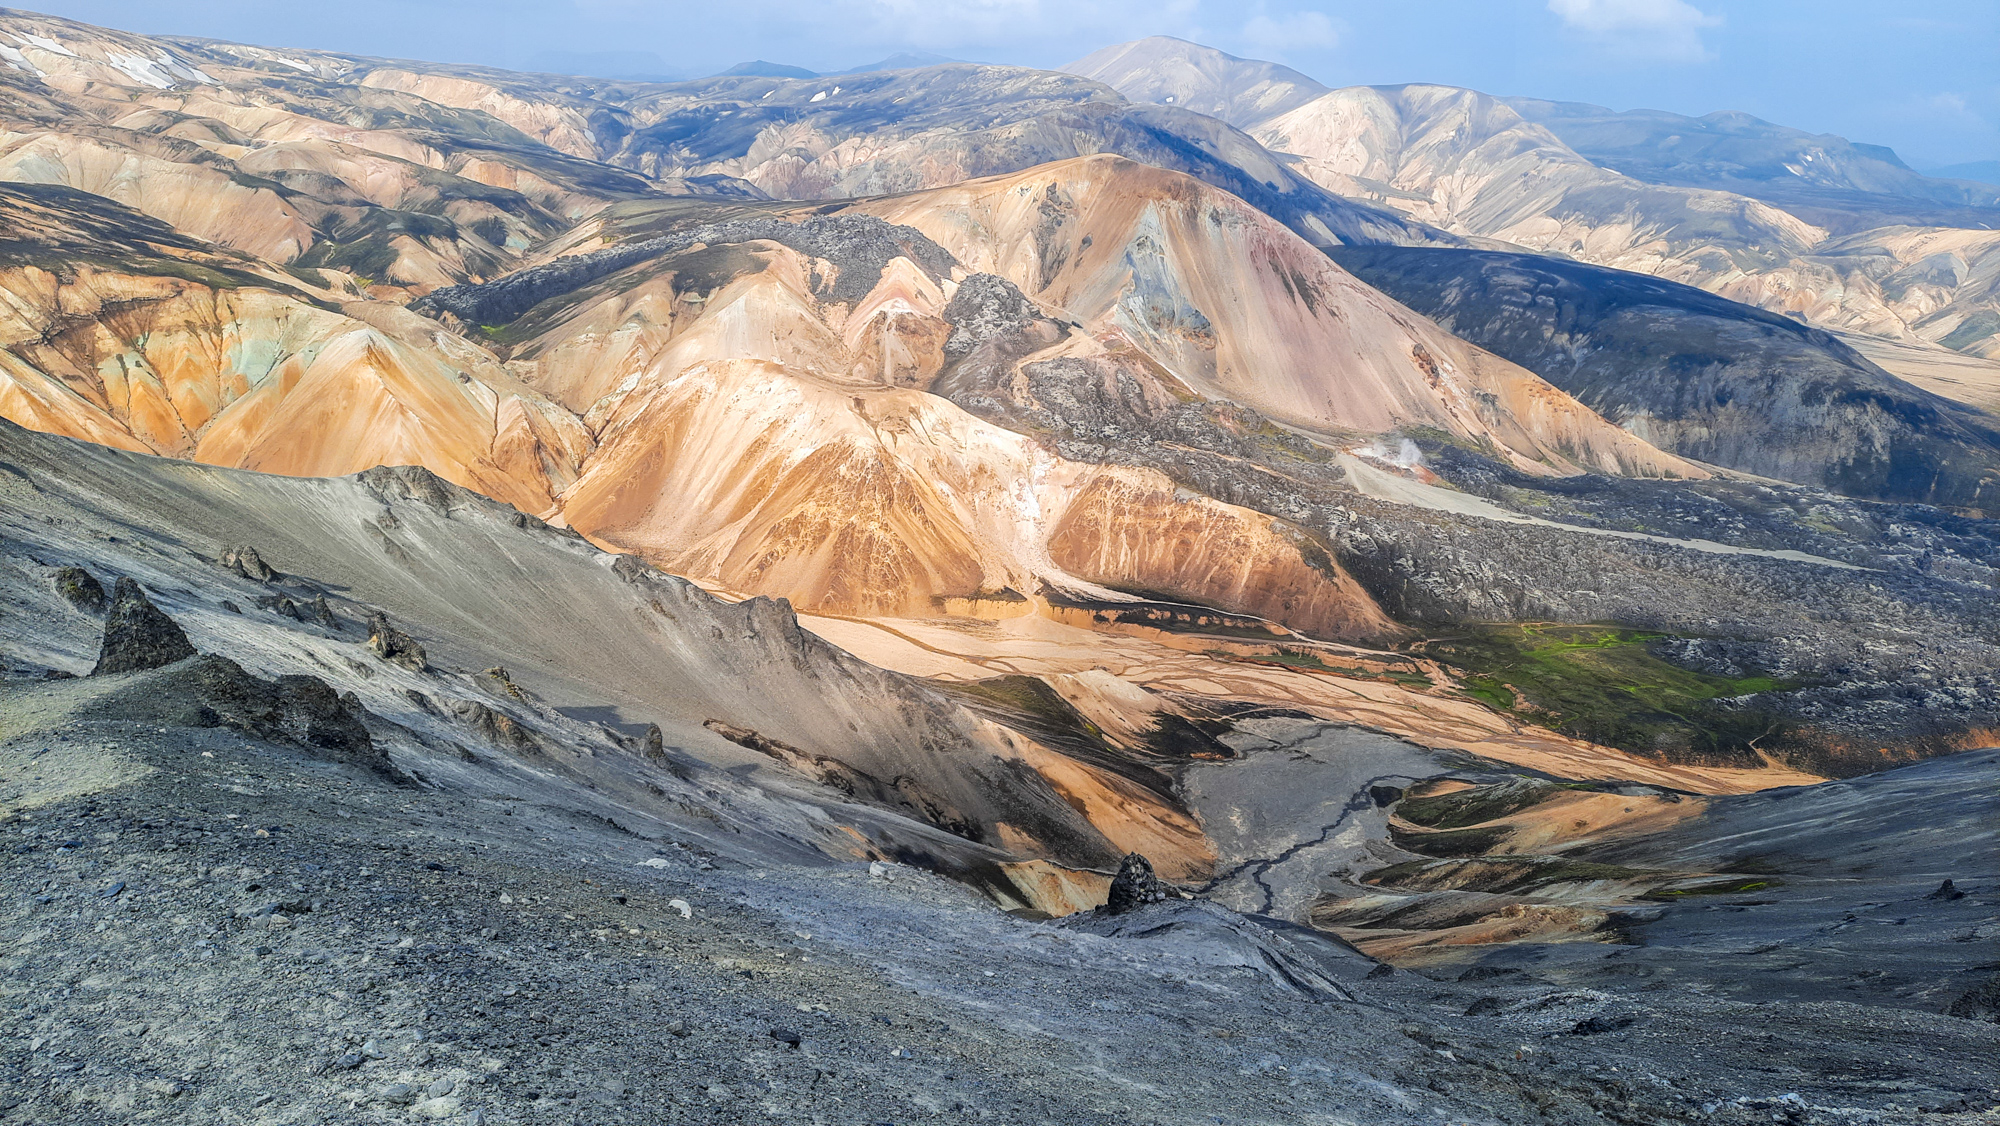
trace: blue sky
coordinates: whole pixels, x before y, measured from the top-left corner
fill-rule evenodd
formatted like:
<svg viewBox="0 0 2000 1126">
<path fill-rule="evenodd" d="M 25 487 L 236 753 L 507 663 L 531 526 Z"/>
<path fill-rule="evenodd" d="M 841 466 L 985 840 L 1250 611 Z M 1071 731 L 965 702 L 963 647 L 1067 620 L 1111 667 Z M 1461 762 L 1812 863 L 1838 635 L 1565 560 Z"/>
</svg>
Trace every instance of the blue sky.
<svg viewBox="0 0 2000 1126">
<path fill-rule="evenodd" d="M 2000 159 L 2000 0 L 1372 0 L 439 0 L 45 0 L 39 10 L 134 31 L 202 35 L 248 42 L 525 68 L 561 63 L 572 69 L 653 70 L 699 76 L 754 57 L 832 71 L 911 49 L 982 61 L 1057 67 L 1103 45 L 1151 34 L 1173 34 L 1248 57 L 1278 59 L 1330 85 L 1438 82 L 1487 91 L 1692 113 L 1737 109 L 1780 123 L 1893 147 L 1916 167 Z"/>
</svg>

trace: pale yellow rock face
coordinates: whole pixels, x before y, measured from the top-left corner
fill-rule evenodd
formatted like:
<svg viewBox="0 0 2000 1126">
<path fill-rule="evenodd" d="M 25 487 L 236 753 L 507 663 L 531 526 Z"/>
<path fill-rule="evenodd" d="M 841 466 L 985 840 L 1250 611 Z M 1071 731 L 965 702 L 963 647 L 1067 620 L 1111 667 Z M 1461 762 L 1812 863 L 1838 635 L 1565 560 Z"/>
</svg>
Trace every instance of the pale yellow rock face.
<svg viewBox="0 0 2000 1126">
<path fill-rule="evenodd" d="M 614 292 L 544 329 L 510 365 L 555 400 L 582 414 L 599 442 L 578 480 L 560 498 L 565 521 L 603 544 L 642 555 L 662 568 L 740 593 L 781 596 L 817 613 L 933 616 L 949 601 L 1009 589 L 1032 592 L 1045 583 L 1089 597 L 1125 598 L 1118 587 L 1163 591 L 1341 636 L 1380 636 L 1395 629 L 1369 598 L 1295 531 L 1247 510 L 1211 501 L 1176 505 L 1173 486 L 1157 472 L 1070 463 L 923 390 L 943 364 L 945 288 L 902 257 L 891 261 L 870 293 L 852 304 L 823 301 L 810 282 L 825 266 L 775 244 L 751 244 L 736 265 L 747 272 L 704 296 L 678 290 L 671 259 L 643 284 Z M 1183 527 L 1172 554 L 1129 549 L 1142 536 L 1127 502 L 1174 510 Z"/>
<path fill-rule="evenodd" d="M 1078 578 L 1114 587 L 1130 587 L 1203 602 L 1277 621 L 1315 637 L 1385 638 L 1398 630 L 1357 583 L 1304 535 L 1271 518 L 1206 498 L 1179 493 L 1161 474 L 1101 474 L 1071 499 L 1047 544 L 1051 560 Z"/>
<path fill-rule="evenodd" d="M 1320 636 L 1385 637 L 1396 628 L 1309 538 L 1279 521 L 1203 498 L 1189 500 L 1155 472 L 1068 463 L 919 389 L 941 368 L 947 280 L 929 278 L 905 259 L 893 260 L 871 292 L 852 306 L 824 301 L 809 281 L 819 267 L 788 248 L 748 247 L 737 280 L 705 295 L 679 291 L 664 262 L 654 277 L 576 310 L 523 346 L 512 366 L 552 398 L 584 416 L 600 444 L 561 501 L 565 520 L 598 541 L 732 591 L 786 596 L 813 613 L 929 615 L 950 600 L 1047 585 L 1096 598 L 1141 589 L 1271 619 Z M 1039 175 L 981 182 L 863 208 L 926 230 L 972 267 L 1012 275 L 1061 317 L 1084 317 L 1097 334 L 1057 344 L 1055 351 L 1133 349 L 1147 355 L 1194 390 L 1255 405 L 1319 430 L 1370 431 L 1422 423 L 1485 439 L 1541 473 L 1588 466 L 1642 472 L 1701 473 L 1621 432 L 1530 374 L 1469 347 L 1344 275 L 1294 235 L 1190 180 L 1110 158 L 1060 165 Z M 1203 338 L 1148 315 L 1147 273 L 1169 284 Z M 1052 238 L 1039 204 L 1009 208 L 1009 200 L 1044 199 L 1053 184 L 1081 200 Z M 1029 275 L 1046 259 L 1073 261 L 1050 280 Z M 1201 242 L 1212 213 L 1234 241 Z M 1261 272 L 1227 271 L 1231 258 L 1262 263 Z"/>
</svg>

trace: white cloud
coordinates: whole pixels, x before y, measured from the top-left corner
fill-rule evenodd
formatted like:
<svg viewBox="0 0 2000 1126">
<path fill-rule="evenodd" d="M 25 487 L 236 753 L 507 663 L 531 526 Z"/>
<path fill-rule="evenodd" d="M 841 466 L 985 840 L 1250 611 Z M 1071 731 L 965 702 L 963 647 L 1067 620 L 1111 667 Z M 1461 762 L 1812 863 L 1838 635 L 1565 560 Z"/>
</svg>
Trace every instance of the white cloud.
<svg viewBox="0 0 2000 1126">
<path fill-rule="evenodd" d="M 1721 25 L 1722 18 L 1708 14 L 1684 0 L 1547 0 L 1547 7 L 1569 27 L 1622 54 L 1682 62 L 1704 61 L 1713 57 L 1700 36 L 1703 30 Z"/>
<path fill-rule="evenodd" d="M 1339 41 L 1338 30 L 1330 17 L 1318 11 L 1303 11 L 1275 18 L 1261 12 L 1246 22 L 1240 33 L 1241 40 L 1251 48 L 1277 54 L 1293 49 L 1335 47 Z"/>
<path fill-rule="evenodd" d="M 1923 102 L 1927 109 L 1937 113 L 1974 120 L 1978 120 L 1978 115 L 1972 112 L 1968 99 L 1962 93 L 1944 92 L 1924 98 Z"/>
</svg>

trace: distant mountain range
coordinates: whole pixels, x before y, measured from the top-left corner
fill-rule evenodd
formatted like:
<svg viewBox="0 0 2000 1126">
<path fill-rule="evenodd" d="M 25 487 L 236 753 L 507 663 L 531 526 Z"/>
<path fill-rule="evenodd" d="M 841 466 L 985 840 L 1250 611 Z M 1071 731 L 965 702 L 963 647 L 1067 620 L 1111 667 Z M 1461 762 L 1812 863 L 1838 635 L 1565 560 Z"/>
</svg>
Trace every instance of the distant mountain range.
<svg viewBox="0 0 2000 1126">
<path fill-rule="evenodd" d="M 1737 112 L 1689 116 L 1487 95 L 1445 86 L 1355 87 L 1333 91 L 1193 43 L 1157 36 L 1097 53 L 1068 68 L 1106 82 L 1137 101 L 1199 103 L 1242 127 L 1305 176 L 1339 194 L 1372 203 L 1496 249 L 1523 248 L 1666 277 L 1820 325 L 2000 360 L 2000 189 L 1918 174 L 1887 149 L 1782 127 Z"/>
<path fill-rule="evenodd" d="M 816 72 L 799 67 L 759 60 L 741 63 L 719 73 L 716 77 L 769 77 L 807 79 L 883 71 L 906 70 L 962 62 L 961 60 L 937 54 L 901 52 L 873 63 L 838 71 Z"/>
<path fill-rule="evenodd" d="M 1990 185 L 2000 186 L 2000 160 L 1988 160 L 1963 163 L 1929 169 L 1927 174 L 1938 178 L 1970 180 Z"/>
</svg>

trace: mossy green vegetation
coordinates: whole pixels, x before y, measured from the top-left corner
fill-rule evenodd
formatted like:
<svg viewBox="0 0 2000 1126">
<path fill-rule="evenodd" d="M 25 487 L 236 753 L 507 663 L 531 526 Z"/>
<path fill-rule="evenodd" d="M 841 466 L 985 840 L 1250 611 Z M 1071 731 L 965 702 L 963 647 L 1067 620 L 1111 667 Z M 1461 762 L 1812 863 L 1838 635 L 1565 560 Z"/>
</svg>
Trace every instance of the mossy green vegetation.
<svg viewBox="0 0 2000 1126">
<path fill-rule="evenodd" d="M 1330 667 L 1317 655 L 1310 652 L 1288 649 L 1281 649 L 1277 652 L 1266 654 L 1250 654 L 1244 655 L 1222 654 L 1236 660 L 1251 663 L 1270 664 L 1293 668 L 1302 668 L 1320 671 L 1332 671 Z"/>
<path fill-rule="evenodd" d="M 1465 627 L 1420 644 L 1422 653 L 1460 671 L 1467 694 L 1512 717 L 1597 743 L 1636 752 L 1703 761 L 1752 761 L 1757 740 L 1781 735 L 1779 720 L 1758 708 L 1718 706 L 1720 700 L 1794 687 L 1768 676 L 1724 677 L 1689 670 L 1656 656 L 1651 646 L 1668 635 L 1614 626 L 1520 623 Z"/>
<path fill-rule="evenodd" d="M 1641 898 L 1658 901 L 1673 901 L 1690 897 L 1739 894 L 1761 891 L 1782 885 L 1782 881 L 1765 876 L 1757 877 L 1750 877 L 1714 880 L 1696 884 L 1655 888 Z"/>
</svg>

